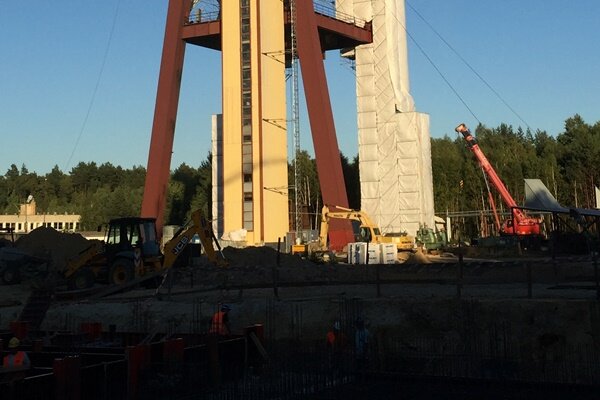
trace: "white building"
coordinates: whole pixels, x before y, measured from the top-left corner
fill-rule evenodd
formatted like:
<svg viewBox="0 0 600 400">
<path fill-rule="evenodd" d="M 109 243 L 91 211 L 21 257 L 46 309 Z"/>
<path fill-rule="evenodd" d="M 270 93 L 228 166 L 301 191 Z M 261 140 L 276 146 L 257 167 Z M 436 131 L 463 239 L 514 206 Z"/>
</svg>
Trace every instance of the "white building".
<svg viewBox="0 0 600 400">
<path fill-rule="evenodd" d="M 53 228 L 59 231 L 72 232 L 78 231 L 80 227 L 80 222 L 81 216 L 75 214 L 37 213 L 35 200 L 32 200 L 27 203 L 21 205 L 18 214 L 10 215 L 0 215 L 0 231 L 13 231 L 16 233 L 27 233 L 39 227 L 48 227 Z"/>
</svg>

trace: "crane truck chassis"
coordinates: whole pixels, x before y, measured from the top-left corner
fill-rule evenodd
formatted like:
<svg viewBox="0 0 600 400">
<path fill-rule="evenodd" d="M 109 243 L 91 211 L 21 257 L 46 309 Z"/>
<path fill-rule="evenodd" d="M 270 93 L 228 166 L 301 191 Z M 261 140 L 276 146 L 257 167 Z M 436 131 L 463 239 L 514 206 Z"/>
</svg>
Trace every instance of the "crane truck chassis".
<svg viewBox="0 0 600 400">
<path fill-rule="evenodd" d="M 112 284 L 123 284 L 135 279 L 153 278 L 173 267 L 182 252 L 192 240 L 194 235 L 198 235 L 203 248 L 209 261 L 219 266 L 225 266 L 226 262 L 208 220 L 197 210 L 192 213 L 190 221 L 176 232 L 171 240 L 165 243 L 163 251 L 161 253 L 156 233 L 156 219 L 152 218 L 130 217 L 113 219 L 109 221 L 107 233 L 104 241 L 95 241 L 77 256 L 68 261 L 64 274 L 69 288 L 79 290 L 89 288 L 96 282 L 102 282 Z"/>
</svg>

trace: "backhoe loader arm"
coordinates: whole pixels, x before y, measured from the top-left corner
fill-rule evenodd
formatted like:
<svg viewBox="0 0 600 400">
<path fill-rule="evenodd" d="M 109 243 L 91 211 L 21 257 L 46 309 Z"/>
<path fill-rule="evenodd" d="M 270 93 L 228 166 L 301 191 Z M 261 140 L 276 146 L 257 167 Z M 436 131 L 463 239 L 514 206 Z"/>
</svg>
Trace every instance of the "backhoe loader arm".
<svg viewBox="0 0 600 400">
<path fill-rule="evenodd" d="M 218 255 L 213 244 L 214 242 L 220 254 L 220 247 L 215 237 L 209 221 L 201 214 L 200 210 L 197 210 L 192 213 L 190 221 L 176 232 L 172 239 L 165 243 L 164 252 L 163 269 L 167 269 L 172 267 L 180 254 L 191 241 L 194 235 L 198 234 L 200 241 L 209 261 L 220 266 L 224 266 L 225 264 L 222 254 Z"/>
<path fill-rule="evenodd" d="M 83 250 L 76 256 L 68 260 L 64 274 L 65 278 L 69 278 L 86 265 L 93 259 L 98 255 L 102 253 L 104 249 L 104 243 L 101 241 L 93 241 L 87 248 Z"/>
</svg>

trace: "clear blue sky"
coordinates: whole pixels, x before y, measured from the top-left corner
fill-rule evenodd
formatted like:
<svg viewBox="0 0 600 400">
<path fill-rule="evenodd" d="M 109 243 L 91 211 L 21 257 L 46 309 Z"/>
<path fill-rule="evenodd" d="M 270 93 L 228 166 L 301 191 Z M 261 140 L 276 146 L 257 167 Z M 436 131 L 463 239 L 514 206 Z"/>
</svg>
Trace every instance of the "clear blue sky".
<svg viewBox="0 0 600 400">
<path fill-rule="evenodd" d="M 40 1 L 18 1 L 0 0 L 0 136 L 0 174 L 4 174 L 12 163 L 45 175 L 55 164 L 66 173 L 80 161 L 108 162 L 128 168 L 134 165 L 146 166 L 168 0 Z M 558 0 L 502 1 L 457 0 L 410 0 L 407 6 L 407 30 L 478 117 L 473 117 L 414 43 L 409 41 L 409 57 L 411 89 L 418 110 L 430 114 L 432 138 L 453 134 L 453 128 L 461 121 L 473 126 L 479 121 L 493 127 L 503 122 L 516 126 L 525 126 L 459 59 L 410 7 L 415 9 L 506 101 L 534 130 L 541 129 L 555 136 L 562 131 L 565 119 L 579 112 L 588 124 L 600 121 L 600 52 L 599 46 L 600 0 Z M 184 162 L 197 167 L 210 150 L 210 115 L 221 111 L 220 90 L 220 54 L 214 51 L 188 45 L 187 50 L 172 164 L 173 168 Z M 333 52 L 328 52 L 326 64 L 340 148 L 349 158 L 357 154 L 355 83 L 352 70 Z M 308 120 L 301 120 L 302 147 L 312 152 Z"/>
</svg>

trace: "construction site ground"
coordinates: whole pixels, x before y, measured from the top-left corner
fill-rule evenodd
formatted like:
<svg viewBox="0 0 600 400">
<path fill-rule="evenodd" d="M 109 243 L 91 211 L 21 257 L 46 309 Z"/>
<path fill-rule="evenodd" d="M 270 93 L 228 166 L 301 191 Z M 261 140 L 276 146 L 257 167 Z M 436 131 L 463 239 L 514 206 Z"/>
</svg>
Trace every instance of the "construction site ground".
<svg viewBox="0 0 600 400">
<path fill-rule="evenodd" d="M 58 292 L 40 328 L 50 333 L 76 329 L 83 322 L 100 322 L 106 331 L 111 324 L 119 331 L 203 332 L 208 329 L 210 317 L 221 303 L 231 304 L 230 320 L 235 333 L 252 324 L 263 324 L 269 339 L 324 340 L 325 334 L 336 320 L 348 328 L 360 317 L 365 320 L 373 335 L 382 341 L 393 338 L 407 344 L 429 339 L 441 346 L 452 347 L 476 334 L 485 335 L 500 326 L 519 346 L 520 350 L 534 358 L 545 357 L 559 346 L 582 346 L 597 349 L 600 332 L 600 319 L 593 261 L 587 257 L 566 257 L 553 259 L 548 256 L 518 256 L 474 259 L 466 256 L 461 264 L 456 255 L 448 253 L 440 255 L 406 254 L 402 263 L 385 265 L 319 264 L 266 247 L 232 248 L 223 249 L 230 265 L 224 269 L 212 266 L 202 258 L 190 258 L 189 265 L 176 269 L 170 284 L 166 283 L 158 290 L 139 287 L 103 297 L 96 295 L 106 285 L 98 284 L 87 294 Z M 78 235 L 62 234 L 46 230 L 32 233 L 15 244 L 17 248 L 26 249 L 36 256 L 51 253 L 55 258 L 49 275 L 42 280 L 32 279 L 17 285 L 0 285 L 0 330 L 7 330 L 10 322 L 17 319 L 33 285 L 52 285 L 56 271 L 87 242 Z"/>
</svg>

